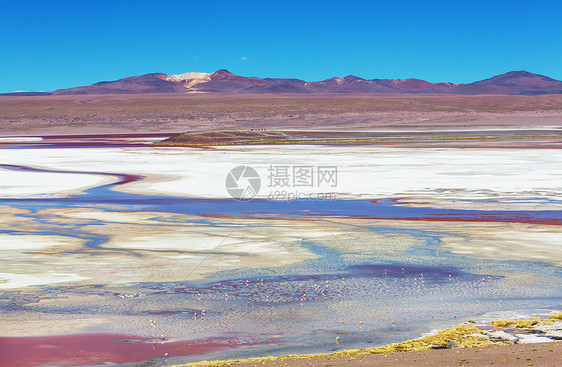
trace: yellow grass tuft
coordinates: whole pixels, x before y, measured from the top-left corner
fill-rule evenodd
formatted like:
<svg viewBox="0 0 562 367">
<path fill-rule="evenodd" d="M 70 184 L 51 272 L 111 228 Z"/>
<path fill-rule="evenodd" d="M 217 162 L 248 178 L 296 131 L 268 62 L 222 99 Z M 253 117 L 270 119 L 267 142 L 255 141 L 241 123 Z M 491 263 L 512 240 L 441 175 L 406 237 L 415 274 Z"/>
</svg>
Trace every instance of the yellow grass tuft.
<svg viewBox="0 0 562 367">
<path fill-rule="evenodd" d="M 492 321 L 491 324 L 495 327 L 503 327 L 514 326 L 517 328 L 533 328 L 533 327 L 541 322 L 541 318 L 538 318 L 534 317 L 529 319 L 523 320 L 502 320 Z"/>
<path fill-rule="evenodd" d="M 421 338 L 379 347 L 351 350 L 333 353 L 336 355 L 353 355 L 383 353 L 388 353 L 419 350 L 428 350 L 437 347 L 448 348 L 452 343 L 454 348 L 493 345 L 487 336 L 484 336 L 482 331 L 476 327 L 462 324 L 456 327 L 440 330 L 436 334 L 426 336 Z M 474 334 L 482 334 L 477 336 Z"/>
</svg>

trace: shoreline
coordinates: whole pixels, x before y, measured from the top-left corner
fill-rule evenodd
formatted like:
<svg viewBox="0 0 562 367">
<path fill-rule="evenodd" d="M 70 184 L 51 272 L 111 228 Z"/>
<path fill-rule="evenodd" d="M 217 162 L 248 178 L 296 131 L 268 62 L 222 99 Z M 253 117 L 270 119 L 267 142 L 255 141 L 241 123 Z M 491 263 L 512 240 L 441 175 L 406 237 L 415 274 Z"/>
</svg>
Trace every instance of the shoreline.
<svg viewBox="0 0 562 367">
<path fill-rule="evenodd" d="M 499 345 L 493 346 L 452 349 L 440 349 L 421 351 L 413 351 L 382 354 L 368 354 L 357 356 L 326 356 L 315 358 L 294 360 L 294 359 L 266 361 L 214 363 L 194 365 L 182 365 L 178 366 L 241 367 L 266 366 L 302 367 L 321 366 L 344 366 L 348 367 L 363 366 L 392 367 L 437 365 L 438 366 L 488 366 L 492 367 L 537 366 L 557 366 L 562 357 L 562 342 L 540 343 L 516 345 Z"/>
<path fill-rule="evenodd" d="M 486 148 L 521 149 L 525 148 L 560 149 L 562 145 L 562 128 L 547 126 L 535 128 L 498 128 L 488 129 L 484 128 L 467 130 L 462 128 L 446 130 L 429 128 L 405 131 L 340 129 L 336 131 L 308 129 L 295 130 L 274 128 L 261 131 L 242 129 L 198 130 L 187 132 L 151 132 L 72 134 L 34 134 L 30 136 L 23 134 L 0 134 L 0 148 L 73 148 L 80 147 L 103 148 L 125 148 L 130 147 L 218 149 L 241 146 L 274 146 L 278 145 L 329 146 L 351 147 L 370 146 L 399 148 Z"/>
<path fill-rule="evenodd" d="M 260 357 L 234 360 L 206 361 L 177 365 L 179 367 L 228 366 L 250 366 L 257 362 L 263 365 L 277 366 L 277 362 L 283 362 L 283 366 L 326 365 L 325 361 L 338 362 L 334 365 L 347 365 L 352 366 L 362 364 L 363 359 L 370 359 L 365 363 L 373 365 L 377 359 L 377 365 L 392 366 L 401 366 L 416 356 L 422 359 L 424 354 L 431 355 L 430 362 L 440 362 L 435 358 L 436 354 L 448 361 L 457 358 L 460 351 L 474 359 L 474 354 L 491 348 L 516 347 L 520 353 L 522 348 L 535 352 L 540 347 L 543 354 L 547 348 L 550 354 L 544 361 L 552 357 L 559 361 L 562 356 L 562 311 L 550 315 L 549 319 L 541 319 L 537 317 L 520 320 L 496 320 L 490 322 L 491 330 L 473 326 L 475 324 L 472 320 L 454 327 L 439 330 L 434 333 L 416 339 L 370 348 L 351 349 L 327 354 L 308 354 Z M 391 363 L 379 364 L 384 358 L 398 356 L 402 357 L 405 353 L 409 355 L 403 360 L 389 358 L 386 362 Z M 498 366 L 497 361 L 493 359 L 492 364 Z M 463 357 L 458 363 L 463 366 Z M 469 364 L 468 360 L 464 357 L 464 363 Z M 500 353 L 506 352 L 495 349 Z M 530 335 L 522 338 L 521 335 Z M 511 363 L 504 366 L 512 366 Z"/>
<path fill-rule="evenodd" d="M 223 337 L 183 340 L 122 334 L 78 334 L 26 337 L 0 337 L 0 364 L 26 366 L 32 367 L 41 365 L 82 366 L 95 364 L 118 363 L 141 365 L 158 365 L 162 363 L 178 367 L 275 366 L 299 367 L 304 366 L 357 366 L 361 365 L 392 366 L 420 365 L 431 364 L 437 365 L 504 366 L 528 366 L 538 362 L 537 366 L 556 366 L 556 361 L 562 360 L 562 312 L 557 312 L 546 319 L 534 318 L 519 320 L 498 320 L 489 322 L 490 328 L 476 325 L 472 320 L 454 327 L 439 330 L 419 338 L 372 348 L 349 349 L 332 353 L 289 355 L 193 362 L 185 364 L 174 364 L 172 358 L 186 356 L 194 356 L 237 347 L 247 347 L 275 342 L 267 339 L 250 339 L 234 337 Z M 547 341 L 540 335 L 549 334 L 551 339 Z M 33 354 L 25 355 L 24 350 L 34 350 Z M 517 335 L 528 335 L 517 340 Z"/>
</svg>

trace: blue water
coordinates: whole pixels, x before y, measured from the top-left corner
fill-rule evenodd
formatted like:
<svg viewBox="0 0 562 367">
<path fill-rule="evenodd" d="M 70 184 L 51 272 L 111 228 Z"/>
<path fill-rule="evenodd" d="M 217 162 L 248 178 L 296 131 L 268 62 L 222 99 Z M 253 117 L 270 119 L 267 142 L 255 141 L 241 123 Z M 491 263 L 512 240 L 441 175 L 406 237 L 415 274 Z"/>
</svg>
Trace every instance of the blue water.
<svg viewBox="0 0 562 367">
<path fill-rule="evenodd" d="M 0 168 L 50 173 L 68 173 L 111 176 L 117 178 L 117 182 L 88 189 L 79 194 L 60 198 L 1 198 L 0 203 L 32 209 L 36 207 L 47 208 L 66 208 L 76 206 L 84 207 L 106 205 L 118 205 L 124 210 L 137 211 L 141 209 L 169 213 L 200 215 L 290 217 L 299 218 L 331 216 L 337 217 L 390 219 L 480 221 L 536 223 L 547 222 L 554 224 L 562 224 L 562 210 L 530 210 L 498 211 L 449 209 L 400 205 L 392 200 L 344 200 L 340 199 L 326 200 L 281 200 L 255 199 L 244 201 L 229 199 L 213 199 L 191 198 L 172 196 L 131 194 L 115 190 L 115 187 L 143 179 L 142 177 L 128 174 L 108 173 L 85 171 L 81 172 L 71 171 L 39 169 L 30 167 L 1 165 Z"/>
</svg>

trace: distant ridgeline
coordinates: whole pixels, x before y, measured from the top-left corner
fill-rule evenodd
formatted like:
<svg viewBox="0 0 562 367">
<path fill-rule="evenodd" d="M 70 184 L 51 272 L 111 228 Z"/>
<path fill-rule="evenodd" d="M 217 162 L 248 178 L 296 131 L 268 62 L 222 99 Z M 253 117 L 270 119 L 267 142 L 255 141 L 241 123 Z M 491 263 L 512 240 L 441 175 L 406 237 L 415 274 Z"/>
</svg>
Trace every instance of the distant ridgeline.
<svg viewBox="0 0 562 367">
<path fill-rule="evenodd" d="M 91 94 L 137 94 L 170 93 L 182 94 L 191 93 L 253 94 L 322 93 L 417 93 L 479 95 L 521 95 L 562 94 L 562 82 L 545 76 L 522 71 L 513 71 L 487 79 L 467 84 L 456 84 L 448 82 L 433 83 L 419 79 L 365 79 L 351 75 L 341 78 L 335 77 L 321 81 L 309 82 L 300 79 L 243 77 L 223 69 L 210 73 L 191 72 L 175 75 L 168 75 L 160 73 L 153 73 L 110 81 L 99 82 L 92 85 L 57 90 L 52 92 L 17 92 L 0 94 L 4 96 L 29 96 Z"/>
</svg>

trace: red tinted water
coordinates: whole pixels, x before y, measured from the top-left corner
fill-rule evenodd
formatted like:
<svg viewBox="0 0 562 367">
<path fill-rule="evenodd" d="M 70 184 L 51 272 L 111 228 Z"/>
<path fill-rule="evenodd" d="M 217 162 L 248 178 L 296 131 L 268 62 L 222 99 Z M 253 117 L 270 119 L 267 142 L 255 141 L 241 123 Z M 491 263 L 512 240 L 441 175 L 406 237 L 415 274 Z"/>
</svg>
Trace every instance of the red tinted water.
<svg viewBox="0 0 562 367">
<path fill-rule="evenodd" d="M 160 339 L 118 334 L 77 334 L 71 335 L 36 337 L 0 337 L 0 366 L 17 366 L 22 367 L 45 366 L 72 366 L 102 364 L 107 362 L 120 363 L 136 362 L 154 358 L 163 358 L 167 352 L 169 357 L 197 355 L 248 345 L 266 344 L 268 341 L 221 337 L 174 341 L 167 341 Z"/>
</svg>

